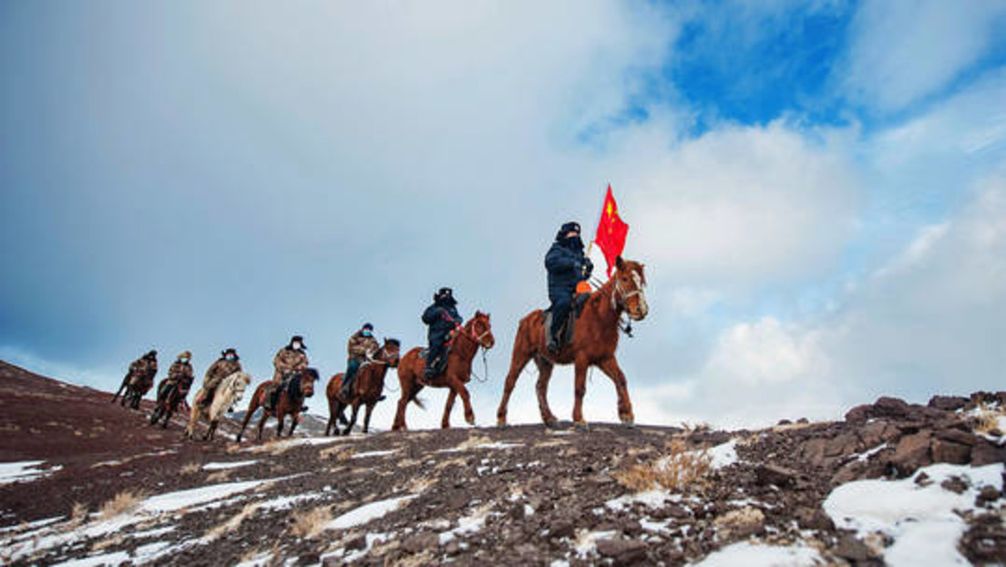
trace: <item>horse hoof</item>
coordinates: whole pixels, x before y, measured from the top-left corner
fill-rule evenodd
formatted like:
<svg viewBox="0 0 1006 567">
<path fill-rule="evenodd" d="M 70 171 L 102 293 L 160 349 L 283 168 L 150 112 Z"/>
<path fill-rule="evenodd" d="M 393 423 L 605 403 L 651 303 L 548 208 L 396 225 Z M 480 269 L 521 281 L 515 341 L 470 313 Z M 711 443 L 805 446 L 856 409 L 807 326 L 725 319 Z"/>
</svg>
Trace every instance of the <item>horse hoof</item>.
<svg viewBox="0 0 1006 567">
<path fill-rule="evenodd" d="M 553 429 L 553 430 L 558 428 L 558 421 L 555 419 L 547 419 L 542 421 L 547 429 Z"/>
<path fill-rule="evenodd" d="M 466 416 L 465 421 L 466 419 L 466 423 L 470 426 L 475 426 L 475 420 L 474 416 L 468 417 Z"/>
<path fill-rule="evenodd" d="M 501 429 L 509 428 L 505 418 L 498 418 L 497 423 L 497 427 Z"/>
<path fill-rule="evenodd" d="M 574 426 L 577 431 L 585 432 L 589 432 L 589 424 L 585 421 L 574 421 Z"/>
</svg>

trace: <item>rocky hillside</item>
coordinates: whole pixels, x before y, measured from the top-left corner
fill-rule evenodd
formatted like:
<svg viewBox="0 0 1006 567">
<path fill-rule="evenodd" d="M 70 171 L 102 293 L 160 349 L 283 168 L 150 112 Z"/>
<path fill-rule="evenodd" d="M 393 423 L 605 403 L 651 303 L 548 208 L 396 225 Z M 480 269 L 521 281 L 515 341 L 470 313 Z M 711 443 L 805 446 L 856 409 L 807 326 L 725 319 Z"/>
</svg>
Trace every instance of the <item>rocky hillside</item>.
<svg viewBox="0 0 1006 567">
<path fill-rule="evenodd" d="M 0 563 L 20 565 L 85 560 L 87 564 L 221 564 L 268 565 L 284 560 L 299 564 L 385 564 L 574 565 L 597 564 L 809 565 L 818 564 L 909 565 L 1006 562 L 1006 501 L 1003 496 L 1006 455 L 1006 392 L 934 398 L 926 407 L 888 398 L 851 409 L 842 422 L 786 423 L 761 431 L 729 431 L 595 424 L 587 431 L 536 426 L 356 435 L 346 438 L 301 437 L 264 443 L 233 443 L 228 434 L 211 443 L 182 441 L 179 423 L 163 430 L 145 425 L 144 415 L 108 404 L 109 394 L 64 384 L 0 363 L 0 427 L 5 435 L 0 455 Z"/>
</svg>

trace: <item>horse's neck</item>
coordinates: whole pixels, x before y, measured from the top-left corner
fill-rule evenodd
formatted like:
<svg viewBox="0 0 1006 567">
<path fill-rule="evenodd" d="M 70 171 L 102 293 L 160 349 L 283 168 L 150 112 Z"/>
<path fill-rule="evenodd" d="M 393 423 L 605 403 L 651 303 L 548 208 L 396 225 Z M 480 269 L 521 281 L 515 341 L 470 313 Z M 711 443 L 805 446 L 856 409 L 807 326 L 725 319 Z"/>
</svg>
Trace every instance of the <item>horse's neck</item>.
<svg viewBox="0 0 1006 567">
<path fill-rule="evenodd" d="M 590 309 L 595 314 L 595 318 L 598 323 L 605 327 L 612 327 L 616 326 L 620 317 L 622 309 L 618 304 L 616 295 L 617 291 L 614 284 L 615 279 L 610 279 L 605 283 L 591 296 L 589 303 L 591 304 L 585 307 Z"/>
<path fill-rule="evenodd" d="M 463 336 L 456 337 L 454 341 L 454 351 L 458 354 L 461 359 L 467 363 L 473 360 L 478 348 L 477 341 L 473 335 L 473 329 L 467 325 L 462 329 Z"/>
</svg>

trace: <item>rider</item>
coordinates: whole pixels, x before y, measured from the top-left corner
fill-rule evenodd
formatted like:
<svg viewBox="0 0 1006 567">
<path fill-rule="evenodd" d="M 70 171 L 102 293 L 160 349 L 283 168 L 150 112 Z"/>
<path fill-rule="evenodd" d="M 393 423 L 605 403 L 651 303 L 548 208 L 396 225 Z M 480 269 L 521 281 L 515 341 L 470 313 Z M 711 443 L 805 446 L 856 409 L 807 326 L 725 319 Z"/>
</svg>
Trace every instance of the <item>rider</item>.
<svg viewBox="0 0 1006 567">
<path fill-rule="evenodd" d="M 340 394 L 342 398 L 349 399 L 358 370 L 364 362 L 373 361 L 373 356 L 381 347 L 373 335 L 373 325 L 368 322 L 359 330 L 350 337 L 347 345 L 348 355 L 347 369 Z"/>
<path fill-rule="evenodd" d="M 451 288 L 443 287 L 433 296 L 434 303 L 425 310 L 422 316 L 422 321 L 429 326 L 428 335 L 429 344 L 426 361 L 425 372 L 425 380 L 430 380 L 441 373 L 446 365 L 446 344 L 451 332 L 463 324 L 463 320 L 456 308 L 457 302 L 454 298 Z"/>
<path fill-rule="evenodd" d="M 140 389 L 147 391 L 153 383 L 158 367 L 156 358 L 157 354 L 157 350 L 150 350 L 141 357 L 131 363 L 128 371 L 129 381 L 129 386 L 134 389 Z M 132 404 L 134 408 L 138 407 L 139 400 L 137 398 Z"/>
<path fill-rule="evenodd" d="M 308 359 L 306 353 L 307 348 L 301 335 L 296 335 L 291 338 L 289 343 L 277 351 L 274 360 L 274 375 L 272 381 L 274 385 L 269 402 L 270 409 L 275 407 L 286 378 L 293 374 L 300 372 L 308 368 Z"/>
<path fill-rule="evenodd" d="M 213 399 L 216 389 L 224 379 L 234 373 L 242 370 L 237 351 L 233 348 L 229 348 L 221 352 L 221 356 L 206 371 L 202 387 L 197 394 L 193 402 L 194 407 L 199 404 L 208 405 Z"/>
<path fill-rule="evenodd" d="M 548 274 L 548 292 L 551 305 L 552 320 L 548 336 L 548 350 L 554 354 L 560 347 L 559 334 L 570 313 L 574 293 L 579 282 L 589 279 L 593 269 L 592 261 L 584 255 L 584 246 L 580 236 L 581 232 L 580 225 L 574 221 L 563 224 L 545 257 L 545 264 Z"/>
<path fill-rule="evenodd" d="M 187 396 L 194 378 L 194 373 L 190 362 L 191 358 L 191 352 L 186 350 L 179 354 L 175 362 L 173 362 L 169 369 L 167 378 L 160 383 L 157 395 L 158 401 L 166 393 L 169 387 L 173 385 L 177 387 L 182 400 Z"/>
</svg>

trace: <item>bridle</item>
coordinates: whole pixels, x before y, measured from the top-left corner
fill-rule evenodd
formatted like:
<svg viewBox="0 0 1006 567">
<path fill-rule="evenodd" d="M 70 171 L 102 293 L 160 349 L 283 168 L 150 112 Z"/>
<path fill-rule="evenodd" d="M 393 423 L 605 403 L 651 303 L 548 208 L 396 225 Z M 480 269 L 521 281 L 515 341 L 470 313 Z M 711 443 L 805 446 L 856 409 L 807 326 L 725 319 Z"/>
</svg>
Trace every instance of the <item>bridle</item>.
<svg viewBox="0 0 1006 567">
<path fill-rule="evenodd" d="M 478 383 L 486 383 L 489 379 L 487 357 L 487 352 L 488 348 L 484 345 L 483 340 L 491 334 L 491 326 L 486 325 L 486 330 L 482 333 L 476 336 L 474 329 L 474 323 L 471 330 L 465 328 L 465 332 L 461 333 L 460 336 L 465 336 L 474 341 L 477 349 L 481 351 L 484 368 L 484 378 L 480 378 L 476 372 L 470 371 Z"/>
<path fill-rule="evenodd" d="M 638 284 L 636 288 L 631 290 L 625 290 L 620 283 L 620 279 L 616 278 L 614 280 L 613 291 L 611 295 L 611 305 L 613 310 L 624 309 L 627 307 L 627 301 L 634 296 L 641 295 L 643 293 L 641 284 Z"/>
</svg>

